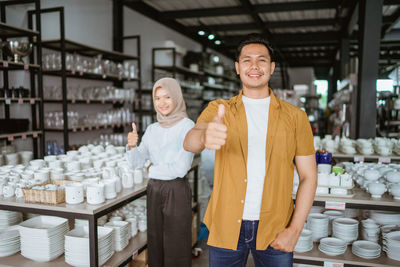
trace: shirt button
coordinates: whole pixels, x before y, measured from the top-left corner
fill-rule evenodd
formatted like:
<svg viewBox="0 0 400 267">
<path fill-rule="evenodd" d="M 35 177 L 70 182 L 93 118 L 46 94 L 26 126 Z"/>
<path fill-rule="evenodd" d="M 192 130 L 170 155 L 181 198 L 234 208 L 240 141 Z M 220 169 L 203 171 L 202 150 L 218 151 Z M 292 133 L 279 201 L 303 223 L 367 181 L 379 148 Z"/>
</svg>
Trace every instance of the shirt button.
<svg viewBox="0 0 400 267">
<path fill-rule="evenodd" d="M 238 223 L 242 222 L 240 221 L 242 220 L 238 220 Z"/>
<path fill-rule="evenodd" d="M 241 200 L 241 203 L 244 203 L 244 200 Z"/>
<path fill-rule="evenodd" d="M 244 179 L 244 182 L 247 182 L 247 179 Z"/>
</svg>

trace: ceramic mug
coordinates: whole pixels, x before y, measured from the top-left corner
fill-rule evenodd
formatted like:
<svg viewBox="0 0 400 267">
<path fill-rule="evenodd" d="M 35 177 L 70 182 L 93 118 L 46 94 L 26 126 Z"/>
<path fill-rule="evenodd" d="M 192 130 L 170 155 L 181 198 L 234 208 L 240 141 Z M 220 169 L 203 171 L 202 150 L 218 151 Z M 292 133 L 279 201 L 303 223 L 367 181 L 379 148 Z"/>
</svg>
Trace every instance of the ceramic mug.
<svg viewBox="0 0 400 267">
<path fill-rule="evenodd" d="M 78 204 L 83 202 L 84 198 L 84 189 L 82 184 L 74 183 L 70 184 L 65 184 L 66 203 L 71 204 Z"/>
<path fill-rule="evenodd" d="M 103 203 L 105 200 L 104 190 L 105 190 L 104 184 L 88 184 L 86 193 L 87 199 L 88 204 L 92 204 L 95 205 Z"/>
<path fill-rule="evenodd" d="M 130 171 L 131 172 L 125 172 L 122 176 L 122 186 L 125 188 L 132 188 L 134 185 L 134 172 Z"/>
<path fill-rule="evenodd" d="M 134 172 L 134 183 L 137 184 L 141 184 L 143 181 L 143 170 L 141 169 L 135 169 Z"/>
</svg>

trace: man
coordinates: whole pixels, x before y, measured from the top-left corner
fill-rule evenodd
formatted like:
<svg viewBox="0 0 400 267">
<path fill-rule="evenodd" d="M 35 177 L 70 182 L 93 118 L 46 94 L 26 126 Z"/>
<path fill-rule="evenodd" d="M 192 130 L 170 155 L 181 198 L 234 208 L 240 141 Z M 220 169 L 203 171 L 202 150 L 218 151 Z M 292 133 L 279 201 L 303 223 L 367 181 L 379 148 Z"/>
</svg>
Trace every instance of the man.
<svg viewBox="0 0 400 267">
<path fill-rule="evenodd" d="M 228 100 L 213 100 L 199 117 L 196 126 L 186 134 L 184 145 L 185 150 L 196 153 L 200 152 L 205 148 L 216 150 L 214 180 L 214 186 L 204 220 L 210 232 L 208 243 L 210 250 L 210 267 L 246 266 L 249 250 L 252 253 L 256 266 L 293 266 L 293 251 L 313 202 L 316 186 L 317 176 L 312 131 L 306 114 L 299 109 L 275 97 L 268 84 L 275 67 L 273 51 L 267 41 L 260 34 L 250 34 L 241 41 L 237 49 L 235 67 L 242 83 L 242 90 L 238 95 Z M 294 160 L 300 181 L 296 201 L 296 207 L 293 213 L 292 191 L 294 168 Z"/>
</svg>

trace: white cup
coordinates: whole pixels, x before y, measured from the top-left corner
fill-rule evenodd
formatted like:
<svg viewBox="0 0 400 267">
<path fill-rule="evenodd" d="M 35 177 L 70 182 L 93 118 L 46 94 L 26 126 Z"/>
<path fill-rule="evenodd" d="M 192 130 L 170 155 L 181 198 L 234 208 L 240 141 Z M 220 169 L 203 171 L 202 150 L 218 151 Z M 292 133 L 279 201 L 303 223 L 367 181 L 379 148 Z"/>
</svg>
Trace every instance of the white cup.
<svg viewBox="0 0 400 267">
<path fill-rule="evenodd" d="M 68 161 L 65 166 L 66 166 L 67 171 L 79 171 L 81 169 L 80 166 L 80 162 L 78 161 Z"/>
<path fill-rule="evenodd" d="M 86 193 L 88 205 L 89 204 L 95 205 L 103 203 L 105 200 L 105 196 L 104 192 L 105 188 L 104 184 L 88 184 Z"/>
<path fill-rule="evenodd" d="M 64 168 L 63 167 L 63 161 L 59 160 L 56 160 L 48 162 L 49 168 L 54 169 Z"/>
<path fill-rule="evenodd" d="M 126 221 L 130 223 L 131 225 L 131 236 L 133 237 L 137 234 L 138 230 L 138 225 L 136 217 L 131 217 L 133 218 L 129 218 L 124 221 Z"/>
<path fill-rule="evenodd" d="M 134 172 L 130 171 L 132 172 L 125 172 L 122 176 L 122 186 L 125 188 L 132 188 L 134 185 Z"/>
<path fill-rule="evenodd" d="M 47 162 L 49 162 L 57 160 L 57 156 L 53 155 L 47 155 L 49 156 L 44 156 L 44 160 Z"/>
<path fill-rule="evenodd" d="M 3 193 L 4 197 L 13 197 L 15 193 L 15 185 L 13 185 L 9 183 L 9 184 L 4 186 L 3 189 Z"/>
<path fill-rule="evenodd" d="M 30 161 L 30 165 L 36 170 L 41 168 L 45 165 L 45 161 L 41 159 L 37 159 Z"/>
<path fill-rule="evenodd" d="M 112 199 L 116 197 L 117 196 L 116 189 L 116 180 L 114 179 L 105 179 L 103 180 L 104 186 L 104 190 L 105 198 L 108 199 Z"/>
<path fill-rule="evenodd" d="M 42 169 L 40 170 L 36 170 L 38 171 L 34 172 L 34 179 L 43 180 L 48 180 L 50 177 L 50 172 L 48 170 L 44 170 Z"/>
<path fill-rule="evenodd" d="M 331 168 L 332 168 L 331 164 L 318 164 L 317 169 L 318 169 L 318 173 L 322 173 L 329 174 L 331 173 Z"/>
<path fill-rule="evenodd" d="M 137 184 L 141 184 L 143 181 L 143 170 L 141 169 L 135 169 L 134 172 L 134 183 Z"/>
<path fill-rule="evenodd" d="M 83 202 L 84 198 L 84 189 L 82 184 L 74 183 L 70 184 L 65 184 L 66 203 L 71 204 L 78 204 Z"/>
</svg>

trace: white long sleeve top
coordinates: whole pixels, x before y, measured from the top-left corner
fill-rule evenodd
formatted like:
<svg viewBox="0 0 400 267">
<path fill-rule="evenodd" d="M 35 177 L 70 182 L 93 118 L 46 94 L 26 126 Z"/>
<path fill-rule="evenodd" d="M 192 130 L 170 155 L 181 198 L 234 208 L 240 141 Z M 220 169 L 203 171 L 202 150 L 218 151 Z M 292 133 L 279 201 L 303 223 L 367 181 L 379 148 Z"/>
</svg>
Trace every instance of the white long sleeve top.
<svg viewBox="0 0 400 267">
<path fill-rule="evenodd" d="M 152 165 L 149 169 L 149 178 L 163 180 L 171 180 L 177 178 L 183 178 L 191 168 L 194 154 L 190 152 L 185 151 L 183 147 L 183 142 L 188 131 L 193 128 L 194 122 L 188 118 L 184 118 L 175 125 L 169 128 L 164 128 L 157 122 L 148 126 L 142 138 L 140 145 L 126 152 L 127 161 L 133 169 L 143 167 L 144 163 L 148 158 L 151 161 Z"/>
</svg>

